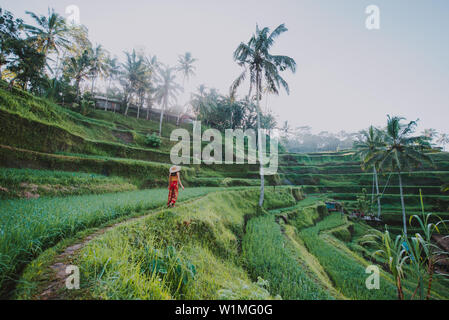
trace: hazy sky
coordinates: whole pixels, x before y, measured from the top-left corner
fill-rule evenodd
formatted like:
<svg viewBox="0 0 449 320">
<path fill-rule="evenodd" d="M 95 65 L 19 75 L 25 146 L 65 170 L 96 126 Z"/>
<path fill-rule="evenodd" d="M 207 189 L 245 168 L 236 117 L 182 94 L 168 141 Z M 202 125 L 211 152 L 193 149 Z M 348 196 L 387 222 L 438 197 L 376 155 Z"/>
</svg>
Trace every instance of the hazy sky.
<svg viewBox="0 0 449 320">
<path fill-rule="evenodd" d="M 256 24 L 273 28 L 284 22 L 289 30 L 279 37 L 273 49 L 273 54 L 285 54 L 294 58 L 298 66 L 297 74 L 286 74 L 285 78 L 290 85 L 291 94 L 282 93 L 279 97 L 268 97 L 268 105 L 277 116 L 279 124 L 287 119 L 292 126 L 310 125 L 316 131 L 355 131 L 371 125 L 384 125 L 387 114 L 404 116 L 409 120 L 421 118 L 420 129 L 432 127 L 442 132 L 449 132 L 447 125 L 449 117 L 449 0 L 316 0 L 266 1 L 262 0 L 218 1 L 173 0 L 145 1 L 130 0 L 126 1 L 80 1 L 10 0 L 2 7 L 23 18 L 25 10 L 46 14 L 48 6 L 65 15 L 66 6 L 74 4 L 80 8 L 80 22 L 88 27 L 91 40 L 102 45 L 123 60 L 123 51 L 143 46 L 163 62 L 172 65 L 176 63 L 178 54 L 189 51 L 198 59 L 196 75 L 185 88 L 188 93 L 201 84 L 217 88 L 222 93 L 228 93 L 231 82 L 238 76 L 240 69 L 232 59 L 232 53 L 240 41 L 247 41 L 255 29 Z M 373 4 L 380 8 L 380 30 L 369 30 L 365 28 L 366 7 Z M 184 94 L 180 102 L 186 101 L 188 95 Z"/>
</svg>

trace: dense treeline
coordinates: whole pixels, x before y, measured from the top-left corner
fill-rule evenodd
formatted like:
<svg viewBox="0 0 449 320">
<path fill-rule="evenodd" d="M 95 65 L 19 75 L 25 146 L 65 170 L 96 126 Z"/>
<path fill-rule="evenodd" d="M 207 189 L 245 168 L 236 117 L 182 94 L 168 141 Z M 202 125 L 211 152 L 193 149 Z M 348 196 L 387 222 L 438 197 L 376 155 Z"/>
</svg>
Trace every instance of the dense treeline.
<svg viewBox="0 0 449 320">
<path fill-rule="evenodd" d="M 182 78 L 183 83 L 189 80 L 195 73 L 197 59 L 193 58 L 190 52 L 180 55 L 176 66 L 169 66 L 159 61 L 157 57 L 142 51 L 131 50 L 124 52 L 123 61 L 112 55 L 100 44 L 95 45 L 89 40 L 87 27 L 80 25 L 72 25 L 60 15 L 50 8 L 47 15 L 40 15 L 30 12 L 25 12 L 33 19 L 34 25 L 24 23 L 23 19 L 17 18 L 11 13 L 0 8 L 0 57 L 1 79 L 9 83 L 10 88 L 14 86 L 54 101 L 59 104 L 86 114 L 94 107 L 94 96 L 98 95 L 106 97 L 106 106 L 109 98 L 122 102 L 120 112 L 129 115 L 131 107 L 136 113 L 137 118 L 143 117 L 149 120 L 150 110 L 156 106 L 160 108 L 160 132 L 165 111 L 178 115 L 178 121 L 184 114 L 189 114 L 211 126 L 221 130 L 227 128 L 256 128 L 257 109 L 254 103 L 248 99 L 242 100 L 220 94 L 216 89 L 208 88 L 204 85 L 199 86 L 196 92 L 191 93 L 191 99 L 183 105 L 178 103 L 178 97 L 184 87 L 178 83 L 178 78 Z M 275 128 L 276 122 L 272 114 L 261 114 L 262 128 L 270 130 Z"/>
</svg>

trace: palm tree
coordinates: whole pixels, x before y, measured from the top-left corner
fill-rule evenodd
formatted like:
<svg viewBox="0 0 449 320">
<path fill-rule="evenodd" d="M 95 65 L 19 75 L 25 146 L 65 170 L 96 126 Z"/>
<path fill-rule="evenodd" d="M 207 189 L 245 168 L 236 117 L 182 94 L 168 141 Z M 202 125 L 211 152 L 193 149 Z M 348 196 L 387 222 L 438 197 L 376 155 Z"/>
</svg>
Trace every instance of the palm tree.
<svg viewBox="0 0 449 320">
<path fill-rule="evenodd" d="M 66 72 L 72 76 L 75 80 L 76 94 L 76 100 L 79 104 L 80 96 L 80 84 L 82 80 L 88 76 L 91 67 L 91 63 L 90 56 L 87 50 L 85 50 L 82 55 L 75 57 L 70 57 L 67 61 L 67 66 Z"/>
<path fill-rule="evenodd" d="M 147 105 L 146 120 L 149 120 L 150 118 L 150 111 L 155 101 L 156 87 L 152 84 L 154 83 L 150 83 L 148 89 L 147 88 L 146 103 Z"/>
<path fill-rule="evenodd" d="M 236 90 L 243 83 L 248 73 L 250 78 L 250 91 L 247 99 L 251 100 L 251 94 L 252 86 L 255 85 L 256 89 L 257 126 L 261 184 L 261 189 L 259 203 L 260 208 L 263 204 L 264 196 L 264 177 L 262 159 L 262 141 L 260 123 L 260 103 L 262 84 L 263 80 L 271 93 L 278 94 L 281 86 L 289 93 L 289 87 L 286 81 L 281 77 L 280 72 L 287 70 L 296 71 L 296 64 L 294 60 L 288 56 L 278 55 L 271 55 L 270 50 L 278 36 L 288 30 L 283 23 L 270 33 L 270 29 L 266 27 L 260 30 L 256 24 L 256 31 L 247 43 L 240 43 L 234 53 L 234 60 L 241 66 L 245 68 L 240 76 L 235 80 L 231 86 L 231 96 L 234 97 Z"/>
<path fill-rule="evenodd" d="M 31 34 L 31 38 L 37 42 L 41 52 L 46 56 L 52 51 L 54 51 L 59 54 L 59 49 L 68 47 L 70 42 L 66 39 L 69 29 L 64 18 L 58 14 L 52 9 L 48 8 L 48 17 L 42 15 L 38 15 L 32 12 L 26 11 L 34 20 L 38 26 L 34 26 L 26 24 L 24 26 L 26 31 Z"/>
<path fill-rule="evenodd" d="M 208 90 L 204 85 L 200 85 L 197 89 L 198 93 L 193 93 L 192 96 L 191 103 L 194 111 L 197 117 L 197 119 L 204 120 L 206 124 L 210 124 L 210 115 L 215 112 L 218 104 L 219 95 L 216 89 L 212 88 Z"/>
<path fill-rule="evenodd" d="M 117 61 L 117 57 L 111 58 L 109 55 L 106 59 L 106 73 L 108 77 L 108 87 L 107 91 L 109 91 L 111 86 L 111 82 L 116 79 L 120 72 L 120 67 Z M 107 112 L 108 98 L 108 94 L 106 94 L 105 112 L 106 110 Z M 115 107 L 114 110 L 115 112 Z"/>
<path fill-rule="evenodd" d="M 98 76 L 103 76 L 107 74 L 107 63 L 106 52 L 102 47 L 101 45 L 97 45 L 95 48 L 92 48 L 88 51 L 90 51 L 91 59 L 91 63 L 90 76 L 92 81 L 91 84 L 91 91 L 92 97 L 94 94 L 94 85 L 96 80 Z"/>
<path fill-rule="evenodd" d="M 146 115 L 146 120 L 149 120 L 149 114 L 151 110 L 155 100 L 155 96 L 156 90 L 155 83 L 157 83 L 159 79 L 158 76 L 157 71 L 160 65 L 160 64 L 155 55 L 151 56 L 145 56 L 145 63 L 147 71 L 147 78 L 145 82 L 145 89 L 144 96 L 142 96 L 146 101 L 147 106 Z M 143 97 L 146 96 L 146 98 Z"/>
<path fill-rule="evenodd" d="M 193 58 L 190 52 L 187 52 L 183 55 L 179 55 L 178 61 L 179 65 L 178 64 L 177 70 L 180 71 L 183 75 L 183 83 L 186 79 L 189 80 L 190 76 L 195 75 L 194 69 L 195 71 L 196 67 L 192 64 L 198 60 L 194 58 Z"/>
<path fill-rule="evenodd" d="M 366 167 L 366 163 L 365 161 L 378 152 L 383 145 L 383 133 L 378 129 L 370 126 L 368 130 L 361 131 L 362 138 L 355 142 L 354 145 L 355 149 L 357 150 L 356 155 L 362 159 L 362 168 L 365 169 Z M 378 176 L 376 167 L 379 163 L 374 163 L 373 168 L 373 173 L 375 181 L 377 195 L 378 211 L 378 219 L 381 215 L 381 206 L 379 194 Z"/>
<path fill-rule="evenodd" d="M 125 102 L 126 104 L 125 115 L 127 115 L 129 108 L 129 104 L 132 99 L 132 95 L 137 91 L 139 84 L 146 75 L 147 70 L 142 56 L 136 54 L 135 50 L 133 49 L 132 53 L 125 52 L 126 56 L 126 62 L 122 66 L 123 70 L 122 74 L 125 87 Z"/>
<path fill-rule="evenodd" d="M 410 136 L 416 131 L 417 121 L 412 121 L 407 124 L 400 123 L 404 118 L 396 116 L 392 117 L 388 116 L 385 138 L 385 145 L 372 155 L 366 159 L 366 165 L 375 165 L 376 162 L 381 170 L 385 168 L 391 171 L 396 171 L 399 182 L 404 234 L 407 236 L 406 214 L 404 201 L 402 181 L 402 173 L 413 168 L 422 166 L 423 162 L 433 163 L 430 157 L 423 152 L 430 148 L 429 138 L 422 136 Z"/>
<path fill-rule="evenodd" d="M 167 66 L 161 66 L 158 68 L 159 74 L 159 84 L 157 87 L 155 97 L 156 101 L 161 104 L 160 122 L 159 129 L 159 136 L 163 135 L 162 134 L 162 124 L 164 112 L 172 102 L 177 102 L 177 95 L 182 91 L 182 87 L 177 83 L 175 82 L 176 76 L 174 73 L 175 69 L 171 67 Z"/>
</svg>

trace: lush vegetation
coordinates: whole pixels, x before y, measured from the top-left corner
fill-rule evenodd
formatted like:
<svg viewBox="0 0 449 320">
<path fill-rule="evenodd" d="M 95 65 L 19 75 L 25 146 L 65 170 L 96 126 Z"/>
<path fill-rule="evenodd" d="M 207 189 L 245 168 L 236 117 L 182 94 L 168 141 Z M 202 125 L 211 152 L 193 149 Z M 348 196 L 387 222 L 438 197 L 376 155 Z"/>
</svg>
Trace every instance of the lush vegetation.
<svg viewBox="0 0 449 320">
<path fill-rule="evenodd" d="M 5 168 L 0 168 L 0 197 L 4 199 L 9 198 L 37 198 L 43 196 L 59 196 L 70 195 L 97 194 L 137 190 L 136 186 L 119 177 L 107 177 L 103 175 L 89 173 L 41 170 Z"/>
<path fill-rule="evenodd" d="M 403 118 L 388 116 L 385 128 L 369 128 L 358 133 L 311 133 L 311 127 L 290 128 L 288 122 L 278 129 L 273 114 L 261 110 L 260 99 L 268 94 L 278 94 L 281 88 L 290 92 L 283 71 L 296 71 L 296 62 L 288 56 L 272 54 L 275 39 L 288 30 L 283 23 L 273 30 L 258 27 L 248 41 L 240 43 L 234 53 L 234 60 L 243 69 L 226 96 L 202 84 L 183 107 L 176 100 L 184 88 L 177 82 L 181 75 L 183 84 L 195 75 L 197 61 L 189 51 L 179 56 L 178 65 L 168 66 L 146 51 L 126 50 L 122 60 L 111 56 L 104 47 L 90 43 L 86 27 L 70 25 L 51 8 L 46 16 L 27 12 L 34 24 L 29 25 L 0 8 L 0 67 L 0 199 L 0 296 L 10 298 L 37 298 L 54 275 L 50 266 L 66 246 L 76 242 L 86 245 L 67 259 L 82 269 L 82 288 L 78 291 L 57 293 L 65 298 L 102 299 L 447 299 L 447 247 L 435 240 L 447 234 L 443 221 L 449 217 L 449 155 L 433 144 L 446 145 L 449 138 L 430 129 L 416 134 L 416 121 L 405 123 Z M 165 209 L 170 152 L 174 144 L 169 138 L 175 127 L 192 131 L 192 119 L 203 121 L 202 129 L 262 129 L 258 141 L 276 129 L 281 141 L 278 174 L 264 177 L 262 165 L 183 165 L 181 174 L 186 190 L 181 192 L 177 208 Z M 368 290 L 365 285 L 367 265 L 376 264 L 381 268 L 381 290 Z M 330 214 L 326 203 L 334 200 L 343 206 L 341 212 Z M 235 93 L 249 79 L 249 93 L 241 100 Z M 91 241 L 84 240 L 97 229 L 102 229 Z M 378 219 L 369 225 L 362 220 L 365 216 Z M 250 142 L 246 140 L 242 149 L 247 150 Z"/>
<path fill-rule="evenodd" d="M 195 299 L 263 299 L 270 298 L 270 294 L 265 287 L 264 282 L 251 281 L 242 265 L 243 258 L 239 255 L 239 245 L 245 232 L 244 227 L 246 221 L 257 215 L 257 201 L 258 193 L 255 189 L 243 191 L 230 191 L 210 194 L 205 197 L 169 210 L 162 210 L 141 220 L 126 224 L 110 231 L 93 241 L 81 251 L 77 262 L 84 271 L 86 290 L 91 298 L 114 299 L 170 299 L 174 298 Z M 275 192 L 268 192 L 264 206 L 268 208 L 277 208 L 286 204 L 293 205 L 295 201 L 290 188 L 283 188 Z"/>
<path fill-rule="evenodd" d="M 259 276 L 269 281 L 269 289 L 272 294 L 278 294 L 284 299 L 327 299 L 331 298 L 328 292 L 319 287 L 305 272 L 303 268 L 285 246 L 286 241 L 282 234 L 280 225 L 276 223 L 273 215 L 265 216 L 251 219 L 247 225 L 242 248 L 250 274 L 255 278 Z"/>
<path fill-rule="evenodd" d="M 68 198 L 44 198 L 25 200 L 5 200 L 0 203 L 0 231 L 1 239 L 0 243 L 1 273 L 0 283 L 3 290 L 6 281 L 18 273 L 24 265 L 41 252 L 58 241 L 72 235 L 81 230 L 96 226 L 119 217 L 156 208 L 165 204 L 166 200 L 166 193 L 164 189 L 155 189 L 100 195 L 92 195 L 76 196 Z M 201 188 L 190 188 L 180 194 L 180 201 L 204 195 L 215 189 Z"/>
</svg>

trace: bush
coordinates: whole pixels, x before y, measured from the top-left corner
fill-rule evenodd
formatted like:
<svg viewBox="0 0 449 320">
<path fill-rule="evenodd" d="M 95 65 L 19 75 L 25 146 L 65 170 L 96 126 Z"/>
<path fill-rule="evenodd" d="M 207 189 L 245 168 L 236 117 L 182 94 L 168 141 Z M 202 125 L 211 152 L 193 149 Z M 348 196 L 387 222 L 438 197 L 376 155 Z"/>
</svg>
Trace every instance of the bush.
<svg viewBox="0 0 449 320">
<path fill-rule="evenodd" d="M 150 147 L 157 148 L 159 148 L 161 145 L 161 138 L 154 133 L 150 135 L 148 133 L 145 140 L 145 144 Z"/>
</svg>

